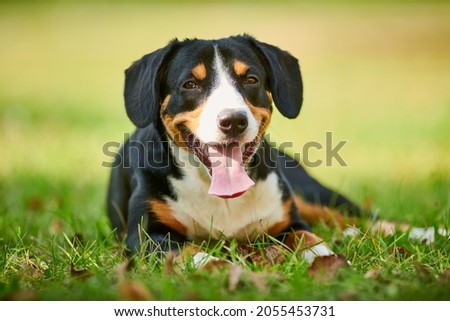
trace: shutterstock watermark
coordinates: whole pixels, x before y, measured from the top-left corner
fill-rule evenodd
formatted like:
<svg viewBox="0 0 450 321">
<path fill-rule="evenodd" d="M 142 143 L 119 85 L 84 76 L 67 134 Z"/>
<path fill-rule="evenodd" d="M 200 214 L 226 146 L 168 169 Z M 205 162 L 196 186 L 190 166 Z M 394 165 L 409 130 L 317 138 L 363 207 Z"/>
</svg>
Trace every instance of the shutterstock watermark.
<svg viewBox="0 0 450 321">
<path fill-rule="evenodd" d="M 310 141 L 305 143 L 302 148 L 302 152 L 293 152 L 294 159 L 300 160 L 305 166 L 310 167 L 318 167 L 324 164 L 324 160 L 320 158 L 310 159 L 312 158 L 311 153 L 313 151 L 319 151 L 325 149 L 325 166 L 329 167 L 333 165 L 334 160 L 340 166 L 344 167 L 348 166 L 340 154 L 341 150 L 348 141 L 338 141 L 335 145 L 333 142 L 333 136 L 332 132 L 326 132 L 325 139 L 325 147 L 322 143 L 315 141 Z M 276 148 L 283 152 L 285 150 L 293 146 L 292 142 L 283 142 Z"/>
<path fill-rule="evenodd" d="M 142 168 L 150 167 L 159 168 L 167 167 L 174 164 L 173 159 L 176 159 L 176 165 L 180 167 L 189 166 L 200 167 L 202 163 L 198 160 L 214 159 L 214 162 L 208 164 L 209 167 L 219 166 L 220 158 L 219 152 L 213 152 L 204 145 L 198 144 L 194 145 L 190 144 L 190 151 L 195 150 L 196 157 L 180 157 L 181 150 L 172 140 L 164 141 L 144 141 L 133 139 L 129 133 L 125 133 L 123 142 L 127 142 L 127 153 L 118 153 L 122 143 L 115 141 L 110 141 L 105 143 L 102 148 L 102 153 L 109 160 L 103 160 L 100 166 L 112 168 L 115 167 L 132 168 L 132 163 L 138 163 L 133 165 Z M 265 139 L 269 144 L 260 144 L 257 148 L 265 148 L 274 147 L 283 154 L 291 155 L 292 158 L 300 162 L 307 167 L 313 168 L 323 166 L 329 167 L 336 165 L 343 167 L 349 166 L 341 154 L 343 147 L 349 142 L 345 140 L 334 141 L 332 132 L 325 132 L 325 141 L 308 141 L 303 144 L 300 151 L 291 151 L 294 147 L 294 143 L 289 141 L 285 141 L 279 144 L 272 140 L 270 134 L 265 135 Z M 243 154 L 252 154 L 252 159 L 251 166 L 256 167 L 262 162 L 266 162 L 266 166 L 280 166 L 279 162 L 285 158 L 279 158 L 271 153 L 267 153 L 266 157 L 260 157 L 261 153 L 246 150 L 246 148 L 255 148 L 255 146 L 246 147 L 248 144 L 241 147 Z M 286 158 L 284 167 L 294 167 L 299 165 Z M 188 141 L 185 146 L 189 146 Z M 228 160 L 226 165 L 228 166 L 229 156 Z"/>
</svg>

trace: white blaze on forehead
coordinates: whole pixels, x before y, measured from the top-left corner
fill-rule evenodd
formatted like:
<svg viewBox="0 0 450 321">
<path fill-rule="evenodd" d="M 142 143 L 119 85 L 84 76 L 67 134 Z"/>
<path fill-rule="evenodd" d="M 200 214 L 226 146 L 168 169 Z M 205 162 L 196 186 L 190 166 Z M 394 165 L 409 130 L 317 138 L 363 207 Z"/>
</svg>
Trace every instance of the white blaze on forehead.
<svg viewBox="0 0 450 321">
<path fill-rule="evenodd" d="M 247 106 L 241 93 L 239 93 L 231 76 L 224 65 L 222 58 L 216 46 L 215 50 L 214 67 L 214 80 L 213 87 L 209 96 L 205 102 L 205 107 L 200 117 L 199 126 L 196 134 L 199 139 L 206 143 L 221 143 L 226 137 L 222 131 L 217 127 L 217 120 L 219 113 L 225 110 L 246 112 L 248 120 L 248 126 L 241 143 L 246 143 L 251 141 L 257 136 L 259 125 Z"/>
</svg>

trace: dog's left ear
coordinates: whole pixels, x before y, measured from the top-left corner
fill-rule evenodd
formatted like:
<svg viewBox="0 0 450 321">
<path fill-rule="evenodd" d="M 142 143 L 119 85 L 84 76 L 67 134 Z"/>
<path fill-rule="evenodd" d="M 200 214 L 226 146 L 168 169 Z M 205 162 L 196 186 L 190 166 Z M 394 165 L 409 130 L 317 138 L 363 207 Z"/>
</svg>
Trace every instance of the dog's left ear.
<svg viewBox="0 0 450 321">
<path fill-rule="evenodd" d="M 164 69 L 165 62 L 170 54 L 180 43 L 176 40 L 172 40 L 167 46 L 144 56 L 139 60 L 133 63 L 125 72 L 125 83 L 124 94 L 126 111 L 129 118 L 136 126 L 140 128 L 148 126 L 151 122 L 155 122 L 158 118 L 161 101 L 160 82 Z"/>
<path fill-rule="evenodd" d="M 269 86 L 276 106 L 281 113 L 283 115 L 288 118 L 293 118 L 297 117 L 300 111 L 303 99 L 303 85 L 299 65 L 297 59 L 288 53 L 272 45 L 257 41 L 257 40 L 247 35 L 248 40 L 253 43 L 264 57 L 269 78 Z"/>
</svg>

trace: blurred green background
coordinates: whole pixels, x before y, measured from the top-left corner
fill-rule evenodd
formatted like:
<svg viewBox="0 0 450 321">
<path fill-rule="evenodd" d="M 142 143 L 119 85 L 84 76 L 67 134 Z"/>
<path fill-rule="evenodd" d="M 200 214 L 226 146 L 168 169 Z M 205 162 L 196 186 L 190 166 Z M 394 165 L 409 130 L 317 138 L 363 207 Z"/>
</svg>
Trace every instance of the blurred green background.
<svg viewBox="0 0 450 321">
<path fill-rule="evenodd" d="M 80 222 L 78 228 L 104 215 L 104 199 L 109 169 L 101 166 L 102 161 L 111 161 L 101 150 L 107 141 L 122 141 L 125 133 L 134 130 L 123 108 L 123 72 L 134 60 L 163 46 L 173 38 L 218 38 L 245 32 L 288 51 L 299 59 L 304 80 L 305 101 L 300 116 L 297 120 L 287 120 L 276 114 L 269 131 L 274 142 L 294 141 L 292 152 L 300 152 L 305 142 L 316 141 L 325 145 L 325 133 L 332 131 L 334 142 L 347 141 L 340 154 L 348 166 L 320 166 L 309 170 L 328 185 L 344 191 L 359 202 L 371 201 L 388 209 L 390 201 L 400 200 L 404 186 L 423 186 L 417 193 L 426 194 L 430 206 L 434 206 L 435 192 L 442 196 L 438 198 L 448 202 L 450 163 L 450 5 L 444 2 L 374 1 L 238 1 L 234 2 L 206 1 L 147 2 L 143 1 L 71 1 L 19 2 L 0 3 L 0 211 L 19 216 L 28 211 L 43 210 L 51 212 L 63 203 Z M 0 233 L 20 223 L 0 219 Z M 406 202 L 419 216 L 421 209 L 414 209 L 413 190 Z M 325 158 L 324 149 L 310 155 L 312 160 Z M 393 194 L 393 198 L 385 198 L 383 193 Z M 439 192 L 432 186 L 437 179 Z"/>
</svg>

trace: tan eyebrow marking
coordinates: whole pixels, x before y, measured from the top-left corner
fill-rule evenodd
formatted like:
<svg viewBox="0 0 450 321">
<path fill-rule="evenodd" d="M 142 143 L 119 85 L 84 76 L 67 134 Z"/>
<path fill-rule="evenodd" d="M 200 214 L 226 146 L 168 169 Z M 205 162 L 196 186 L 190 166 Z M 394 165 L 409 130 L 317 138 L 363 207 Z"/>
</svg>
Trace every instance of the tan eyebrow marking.
<svg viewBox="0 0 450 321">
<path fill-rule="evenodd" d="M 206 78 L 207 73 L 205 65 L 202 63 L 201 63 L 197 65 L 197 66 L 192 69 L 192 73 L 195 78 L 199 80 L 202 80 Z"/>
<path fill-rule="evenodd" d="M 239 76 L 242 76 L 246 74 L 249 68 L 249 66 L 245 63 L 239 60 L 235 60 L 234 64 L 233 65 L 234 72 Z"/>
</svg>

